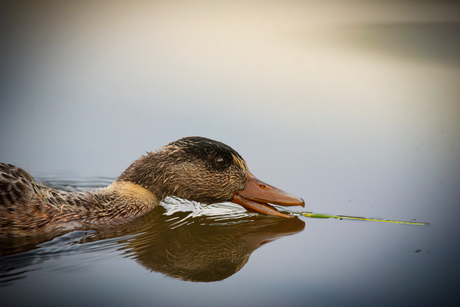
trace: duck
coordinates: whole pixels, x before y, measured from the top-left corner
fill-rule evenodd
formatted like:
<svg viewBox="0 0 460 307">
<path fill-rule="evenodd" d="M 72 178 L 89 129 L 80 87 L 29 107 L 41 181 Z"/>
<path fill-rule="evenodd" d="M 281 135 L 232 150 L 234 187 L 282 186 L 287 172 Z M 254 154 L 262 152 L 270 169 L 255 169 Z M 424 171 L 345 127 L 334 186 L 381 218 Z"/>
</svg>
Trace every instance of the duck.
<svg viewBox="0 0 460 307">
<path fill-rule="evenodd" d="M 296 216 L 280 212 L 272 205 L 289 206 L 305 206 L 304 200 L 255 178 L 249 170 L 245 160 L 232 148 L 224 143 L 203 137 L 194 136 L 182 138 L 169 144 L 154 152 L 149 152 L 133 162 L 114 182 L 107 187 L 84 192 L 63 192 L 36 182 L 30 174 L 21 168 L 10 164 L 0 163 L 0 237 L 21 237 L 56 232 L 110 228 L 131 222 L 149 213 L 167 197 L 175 197 L 204 204 L 232 202 L 244 207 L 247 211 L 275 217 L 292 218 Z"/>
</svg>

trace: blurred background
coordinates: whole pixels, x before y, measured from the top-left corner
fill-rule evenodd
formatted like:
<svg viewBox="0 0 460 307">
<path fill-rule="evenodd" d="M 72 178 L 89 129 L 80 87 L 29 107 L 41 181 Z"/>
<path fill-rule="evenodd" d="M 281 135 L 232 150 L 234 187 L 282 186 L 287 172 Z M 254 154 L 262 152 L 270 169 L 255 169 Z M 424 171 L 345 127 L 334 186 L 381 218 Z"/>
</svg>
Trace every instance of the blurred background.
<svg viewBox="0 0 460 307">
<path fill-rule="evenodd" d="M 384 232 L 380 240 L 393 240 L 395 251 L 410 241 L 421 243 L 408 249 L 412 252 L 420 246 L 439 252 L 435 262 L 440 275 L 429 280 L 434 283 L 444 279 L 449 284 L 458 279 L 445 279 L 446 274 L 458 272 L 458 235 L 460 163 L 460 5 L 455 1 L 331 1 L 143 1 L 0 1 L 0 160 L 22 167 L 38 177 L 43 174 L 116 177 L 135 159 L 181 137 L 199 135 L 222 141 L 235 149 L 244 157 L 253 173 L 262 180 L 304 198 L 307 211 L 425 221 L 444 227 L 423 235 L 414 233 L 404 243 Z M 321 271 L 316 280 L 320 286 L 330 281 Z M 336 272 L 344 263 L 330 264 Z M 317 259 L 326 259 L 319 250 Z M 332 234 L 342 230 L 330 228 Z"/>
<path fill-rule="evenodd" d="M 452 178 L 443 178 L 443 171 L 459 179 L 460 111 L 460 23 L 459 4 L 451 1 L 109 1 L 1 1 L 0 113 L 0 157 L 2 161 L 18 165 L 34 173 L 56 171 L 80 175 L 116 177 L 135 159 L 181 137 L 195 135 L 205 136 L 227 143 L 242 154 L 252 171 L 263 180 L 302 196 L 312 205 L 335 193 L 350 196 L 352 189 L 376 191 L 379 184 L 387 186 L 384 192 L 416 186 L 418 178 L 428 174 L 436 186 Z"/>
</svg>

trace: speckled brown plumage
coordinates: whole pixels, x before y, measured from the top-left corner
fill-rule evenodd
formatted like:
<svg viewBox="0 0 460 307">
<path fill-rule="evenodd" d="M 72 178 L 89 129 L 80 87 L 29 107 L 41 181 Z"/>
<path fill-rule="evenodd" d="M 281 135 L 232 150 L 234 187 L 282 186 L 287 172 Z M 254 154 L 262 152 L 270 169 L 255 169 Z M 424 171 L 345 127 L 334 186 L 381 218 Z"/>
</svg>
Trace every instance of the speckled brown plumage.
<svg viewBox="0 0 460 307">
<path fill-rule="evenodd" d="M 61 192 L 37 183 L 26 171 L 13 165 L 0 163 L 0 236 L 29 236 L 46 232 L 59 232 L 80 229 L 106 228 L 129 222 L 149 212 L 162 200 L 167 196 L 175 196 L 208 204 L 225 201 L 231 201 L 234 193 L 245 189 L 247 165 L 237 152 L 223 143 L 200 137 L 188 137 L 169 144 L 158 151 L 148 153 L 132 163 L 113 184 L 106 188 L 80 193 L 71 193 Z"/>
</svg>

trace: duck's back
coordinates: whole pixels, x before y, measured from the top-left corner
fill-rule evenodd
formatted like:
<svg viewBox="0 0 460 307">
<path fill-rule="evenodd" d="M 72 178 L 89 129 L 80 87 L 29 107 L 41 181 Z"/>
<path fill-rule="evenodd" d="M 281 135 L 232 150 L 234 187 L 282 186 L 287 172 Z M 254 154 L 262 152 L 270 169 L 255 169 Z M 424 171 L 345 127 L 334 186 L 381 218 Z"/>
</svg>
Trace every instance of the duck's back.
<svg viewBox="0 0 460 307">
<path fill-rule="evenodd" d="M 107 188 L 99 189 L 78 193 L 58 191 L 35 181 L 31 175 L 22 169 L 10 164 L 0 163 L 0 237 L 31 236 L 48 232 L 65 232 L 78 229 L 89 229 L 113 227 L 130 221 L 151 211 L 160 201 L 150 192 L 140 187 L 127 183 L 113 184 Z"/>
<path fill-rule="evenodd" d="M 32 176 L 21 168 L 15 166 L 10 164 L 0 163 L 0 208 L 8 210 L 14 210 L 14 207 L 19 203 L 31 200 L 34 194 L 34 187 L 35 182 Z"/>
<path fill-rule="evenodd" d="M 54 210 L 50 210 L 40 198 L 49 193 L 50 189 L 41 185 L 38 185 L 30 174 L 20 168 L 10 164 L 0 163 L 0 236 L 21 235 L 30 235 L 34 234 L 46 224 L 54 214 Z"/>
</svg>

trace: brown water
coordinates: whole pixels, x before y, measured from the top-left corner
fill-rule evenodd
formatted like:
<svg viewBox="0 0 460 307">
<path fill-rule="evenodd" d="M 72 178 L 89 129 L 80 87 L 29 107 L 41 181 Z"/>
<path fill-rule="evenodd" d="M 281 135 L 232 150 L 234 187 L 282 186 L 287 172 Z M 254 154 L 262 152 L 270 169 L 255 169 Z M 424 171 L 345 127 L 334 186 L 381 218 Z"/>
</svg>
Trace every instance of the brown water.
<svg viewBox="0 0 460 307">
<path fill-rule="evenodd" d="M 57 238 L 39 238 L 35 241 L 2 243 L 0 263 L 0 306 L 129 306 L 393 306 L 445 306 L 458 299 L 460 212 L 460 76 L 459 7 L 455 2 L 369 1 L 208 2 L 204 1 L 56 2 L 23 2 L 2 2 L 0 39 L 2 43 L 0 62 L 0 160 L 26 169 L 38 180 L 64 190 L 79 191 L 107 185 L 135 159 L 183 136 L 200 135 L 228 143 L 244 157 L 251 171 L 262 180 L 306 200 L 306 211 L 401 220 L 428 221 L 428 227 L 371 222 L 300 218 L 287 220 L 250 214 L 233 204 L 202 205 L 171 198 L 149 215 L 116 231 L 73 232 Z"/>
</svg>

